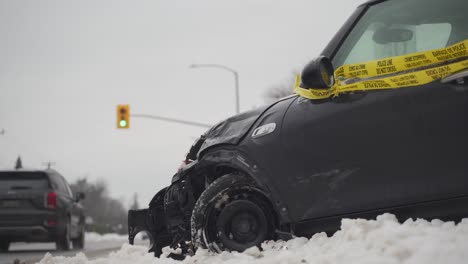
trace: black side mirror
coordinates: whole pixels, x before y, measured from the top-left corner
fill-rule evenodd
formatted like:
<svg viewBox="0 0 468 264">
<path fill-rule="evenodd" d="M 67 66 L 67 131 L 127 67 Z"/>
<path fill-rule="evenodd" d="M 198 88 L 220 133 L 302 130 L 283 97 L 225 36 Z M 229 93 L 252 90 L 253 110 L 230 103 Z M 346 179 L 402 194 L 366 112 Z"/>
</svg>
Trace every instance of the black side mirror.
<svg viewBox="0 0 468 264">
<path fill-rule="evenodd" d="M 76 202 L 78 202 L 84 199 L 85 198 L 85 194 L 82 192 L 77 192 L 75 198 Z"/>
<path fill-rule="evenodd" d="M 327 89 L 334 85 L 334 69 L 330 59 L 324 56 L 320 56 L 309 63 L 305 66 L 302 72 L 301 77 L 301 88 L 310 89 L 308 88 L 319 89 Z"/>
</svg>

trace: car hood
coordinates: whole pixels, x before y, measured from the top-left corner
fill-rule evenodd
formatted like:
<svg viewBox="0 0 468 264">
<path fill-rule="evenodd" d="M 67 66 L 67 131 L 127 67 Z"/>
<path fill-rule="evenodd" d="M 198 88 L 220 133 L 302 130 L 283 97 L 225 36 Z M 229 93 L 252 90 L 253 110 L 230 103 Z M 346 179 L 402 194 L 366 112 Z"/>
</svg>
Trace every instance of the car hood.
<svg viewBox="0 0 468 264">
<path fill-rule="evenodd" d="M 279 102 L 286 101 L 291 101 L 298 96 L 296 95 L 292 95 L 281 99 L 272 104 L 239 114 L 223 121 L 214 126 L 207 132 L 203 136 L 204 141 L 197 153 L 199 154 L 208 148 L 221 144 L 228 144 L 235 145 L 239 143 L 245 135 L 252 127 L 257 120 L 269 109 L 278 105 Z"/>
<path fill-rule="evenodd" d="M 271 106 L 265 106 L 246 112 L 240 114 L 232 117 L 221 122 L 212 127 L 209 131 L 205 133 L 204 138 L 205 138 L 204 142 L 200 148 L 199 153 L 206 149 L 215 145 L 222 144 L 238 144 L 242 137 L 246 134 L 257 119 L 261 116 L 264 111 Z"/>
</svg>

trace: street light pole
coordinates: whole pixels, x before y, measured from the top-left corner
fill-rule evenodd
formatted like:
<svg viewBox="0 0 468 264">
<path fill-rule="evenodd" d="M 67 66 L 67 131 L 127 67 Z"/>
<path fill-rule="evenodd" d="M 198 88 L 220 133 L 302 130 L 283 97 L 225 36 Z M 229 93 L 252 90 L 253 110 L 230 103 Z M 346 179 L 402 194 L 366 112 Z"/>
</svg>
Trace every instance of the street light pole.
<svg viewBox="0 0 468 264">
<path fill-rule="evenodd" d="M 236 114 L 239 114 L 240 112 L 240 103 L 239 84 L 239 77 L 238 72 L 226 66 L 218 64 L 192 64 L 188 67 L 193 68 L 199 68 L 203 67 L 216 68 L 223 69 L 230 72 L 234 75 L 235 89 L 236 109 Z"/>
<path fill-rule="evenodd" d="M 240 112 L 240 102 L 239 85 L 239 77 L 238 73 L 234 71 L 233 73 L 234 75 L 235 80 L 235 84 L 236 102 L 236 114 L 239 114 Z"/>
</svg>

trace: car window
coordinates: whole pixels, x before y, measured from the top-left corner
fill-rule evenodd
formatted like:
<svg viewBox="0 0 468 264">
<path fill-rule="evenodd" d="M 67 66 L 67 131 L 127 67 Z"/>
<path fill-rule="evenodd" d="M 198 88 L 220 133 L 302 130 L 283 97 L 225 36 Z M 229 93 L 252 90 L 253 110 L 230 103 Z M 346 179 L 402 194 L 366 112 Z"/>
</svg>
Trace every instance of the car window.
<svg viewBox="0 0 468 264">
<path fill-rule="evenodd" d="M 66 195 L 70 197 L 72 197 L 72 195 L 70 191 L 69 192 L 69 188 L 68 185 L 63 177 L 59 175 L 58 177 L 60 182 L 60 190 Z"/>
<path fill-rule="evenodd" d="M 398 42 L 378 43 L 374 40 L 377 30 L 382 27 L 386 27 L 378 23 L 370 24 L 370 27 L 364 31 L 361 37 L 353 47 L 348 55 L 342 64 L 349 64 L 396 56 L 445 47 L 448 42 L 450 36 L 452 25 L 447 23 L 437 24 L 427 24 L 415 26 L 411 25 L 392 25 L 389 29 L 398 30 L 403 30 L 399 32 L 406 32 L 409 34 L 414 34 L 412 38 L 406 41 Z M 438 32 L 438 34 L 434 36 L 433 32 Z"/>
<path fill-rule="evenodd" d="M 465 17 L 467 10 L 464 0 L 449 0 L 445 1 L 423 0 L 393 0 L 371 6 L 345 40 L 333 59 L 334 66 L 338 67 L 342 65 L 368 61 L 446 47 L 460 41 L 468 39 L 468 27 L 466 27 L 468 21 Z M 423 4 L 425 8 L 421 11 Z"/>
<path fill-rule="evenodd" d="M 49 188 L 49 184 L 47 178 L 45 174 L 41 172 L 0 172 L 0 191 L 17 190 L 44 190 Z"/>
<path fill-rule="evenodd" d="M 54 173 L 50 173 L 50 176 L 52 180 L 54 187 L 54 189 L 58 192 L 68 195 L 68 193 L 66 185 L 64 181 L 60 175 Z"/>
<path fill-rule="evenodd" d="M 55 176 L 55 175 L 49 173 L 49 175 L 50 183 L 53 189 L 55 190 L 59 190 L 59 183 L 56 177 Z"/>
<path fill-rule="evenodd" d="M 71 197 L 73 197 L 73 194 L 71 189 L 68 183 L 65 179 L 65 178 L 62 177 L 62 180 L 65 186 L 66 193 Z"/>
</svg>

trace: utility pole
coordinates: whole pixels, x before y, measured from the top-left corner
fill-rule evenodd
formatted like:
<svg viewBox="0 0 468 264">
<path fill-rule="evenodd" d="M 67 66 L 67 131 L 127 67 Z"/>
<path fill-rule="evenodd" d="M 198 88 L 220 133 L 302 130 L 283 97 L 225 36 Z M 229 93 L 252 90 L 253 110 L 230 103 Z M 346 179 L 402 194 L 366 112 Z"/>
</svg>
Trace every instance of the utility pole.
<svg viewBox="0 0 468 264">
<path fill-rule="evenodd" d="M 50 162 L 45 162 L 41 164 L 46 165 L 47 165 L 47 169 L 51 169 L 51 166 L 55 166 L 57 164 L 54 162 L 48 161 Z"/>
</svg>

